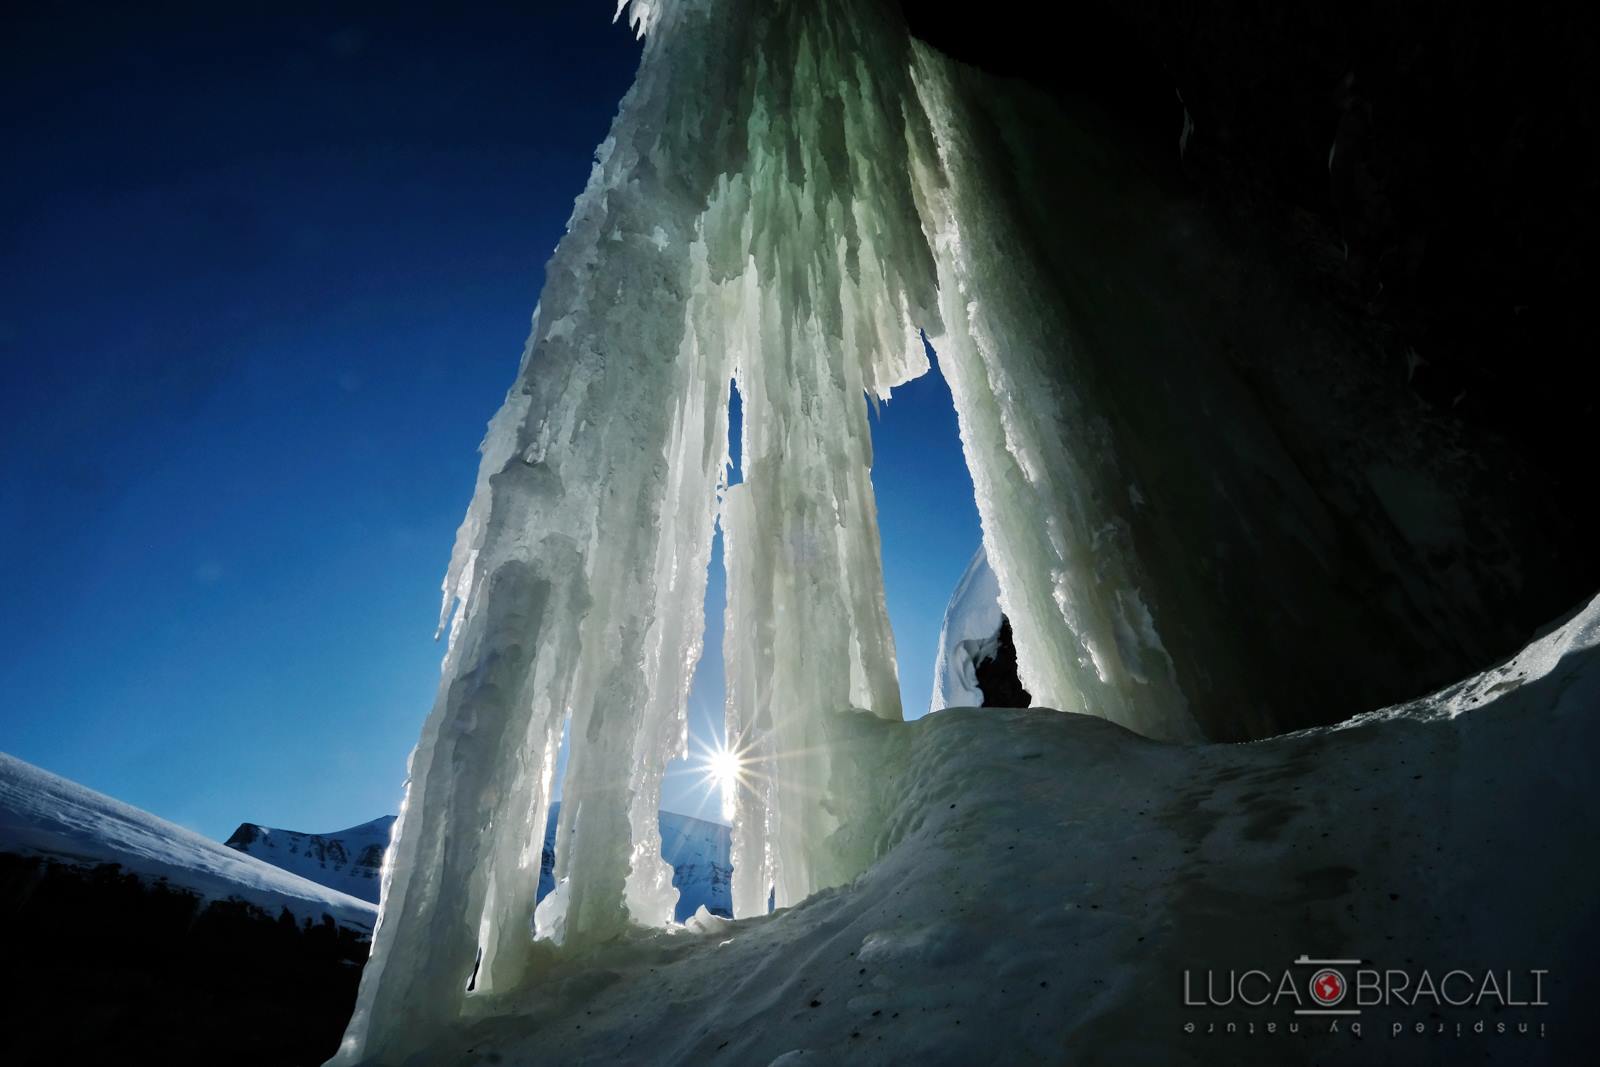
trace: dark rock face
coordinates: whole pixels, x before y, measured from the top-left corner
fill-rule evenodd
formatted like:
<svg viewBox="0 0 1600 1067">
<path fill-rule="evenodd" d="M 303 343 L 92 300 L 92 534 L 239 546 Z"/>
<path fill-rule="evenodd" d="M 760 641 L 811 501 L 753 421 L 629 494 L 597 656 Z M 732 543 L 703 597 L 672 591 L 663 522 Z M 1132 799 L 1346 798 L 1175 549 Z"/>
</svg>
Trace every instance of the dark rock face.
<svg viewBox="0 0 1600 1067">
<path fill-rule="evenodd" d="M 933 5 L 904 4 L 912 32 L 952 56 L 994 73 L 1023 78 L 1057 96 L 1089 98 L 1158 156 L 1182 186 L 1321 277 L 1325 294 L 1386 336 L 1394 357 L 1411 348 L 1423 361 L 1408 378 L 1411 391 L 1476 426 L 1498 429 L 1536 449 L 1557 452 L 1582 440 L 1581 417 L 1595 413 L 1595 391 L 1573 396 L 1573 385 L 1600 381 L 1592 361 L 1571 358 L 1594 347 L 1588 303 L 1599 197 L 1596 35 L 1588 6 L 1569 2 L 1521 15 L 1500 5 L 1429 2 L 1403 5 L 1317 0 L 1258 5 L 1177 3 L 1172 0 L 1079 0 L 1042 27 L 1034 4 L 1002 3 L 980 21 Z M 1179 152 L 1186 115 L 1192 129 Z"/>
<path fill-rule="evenodd" d="M 997 636 L 997 647 L 994 655 L 978 662 L 975 669 L 978 685 L 983 694 L 983 707 L 1026 708 L 1032 705 L 1032 695 L 1023 687 L 1018 676 L 1017 657 L 1009 619 L 1002 615 L 1001 626 Z"/>
<path fill-rule="evenodd" d="M 307 1065 L 321 1063 L 335 1051 L 352 1008 L 369 942 L 332 922 L 297 924 L 287 911 L 277 916 L 235 900 L 202 905 L 194 894 L 159 883 L 146 883 L 110 863 L 90 870 L 7 853 L 0 855 L 0 1061 L 12 1065 L 145 1063 L 190 1064 Z"/>
<path fill-rule="evenodd" d="M 1600 347 L 1588 305 L 1596 231 L 1595 42 L 1576 7 L 1533 17 L 1447 5 L 1355 5 L 1324 0 L 1248 6 L 1086 0 L 1042 25 L 1033 5 L 1001 4 L 981 19 L 903 4 L 913 34 L 988 74 L 1024 79 L 1025 91 L 974 76 L 966 125 L 993 132 L 982 154 L 997 199 L 1014 203 L 1016 251 L 1059 297 L 1068 330 L 1061 359 L 1149 508 L 1130 508 L 1128 534 L 1146 573 L 1143 591 L 1197 723 L 1213 739 L 1254 738 L 1420 695 L 1505 655 L 1600 583 L 1600 561 L 1587 544 L 1593 430 L 1600 364 L 1577 355 Z"/>
</svg>

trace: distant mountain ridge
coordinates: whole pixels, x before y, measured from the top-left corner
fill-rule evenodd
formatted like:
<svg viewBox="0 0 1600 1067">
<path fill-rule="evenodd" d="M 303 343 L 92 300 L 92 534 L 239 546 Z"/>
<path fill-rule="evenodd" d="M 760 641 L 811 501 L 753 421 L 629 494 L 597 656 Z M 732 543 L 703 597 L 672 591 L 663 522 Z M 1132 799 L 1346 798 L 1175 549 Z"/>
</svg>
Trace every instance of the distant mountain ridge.
<svg viewBox="0 0 1600 1067">
<path fill-rule="evenodd" d="M 384 816 L 359 825 L 327 834 L 319 834 L 273 828 L 254 823 L 242 823 L 226 841 L 226 846 L 321 884 L 375 904 L 379 900 L 382 862 L 396 816 Z"/>
<path fill-rule="evenodd" d="M 396 816 L 385 816 L 345 830 L 321 834 L 273 828 L 245 822 L 228 838 L 227 846 L 354 897 L 376 903 L 379 898 L 383 857 Z M 673 885 L 681 892 L 674 916 L 682 922 L 702 906 L 712 913 L 731 918 L 730 827 L 673 812 L 662 811 L 659 823 L 664 857 L 674 869 Z M 553 855 L 560 810 L 559 801 L 552 806 L 543 844 L 538 894 L 540 900 L 554 888 Z"/>
<path fill-rule="evenodd" d="M 669 811 L 660 811 L 659 820 L 663 857 L 674 869 L 673 884 L 680 892 L 674 918 L 682 923 L 703 905 L 713 914 L 731 918 L 731 827 Z M 542 900 L 554 888 L 553 869 L 553 849 L 561 805 L 554 803 L 547 824 L 541 864 L 538 899 Z"/>
</svg>

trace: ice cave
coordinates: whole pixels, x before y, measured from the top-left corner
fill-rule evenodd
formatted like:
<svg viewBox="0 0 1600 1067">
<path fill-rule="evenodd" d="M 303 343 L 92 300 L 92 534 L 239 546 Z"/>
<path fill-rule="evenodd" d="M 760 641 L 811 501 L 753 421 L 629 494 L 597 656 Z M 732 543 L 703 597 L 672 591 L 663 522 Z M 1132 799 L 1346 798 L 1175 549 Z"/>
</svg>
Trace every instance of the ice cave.
<svg viewBox="0 0 1600 1067">
<path fill-rule="evenodd" d="M 1518 571 L 1547 509 L 1468 511 L 1466 501 L 1503 498 L 1507 487 L 1457 447 L 1448 420 L 1413 419 L 1358 337 L 1299 280 L 1160 187 L 1113 122 L 1089 104 L 1063 109 L 1029 86 L 961 63 L 912 35 L 897 5 L 858 0 L 749 4 L 727 0 L 635 0 L 618 11 L 645 38 L 643 59 L 550 264 L 519 371 L 483 442 L 478 481 L 445 578 L 441 623 L 449 642 L 437 699 L 411 760 L 407 797 L 385 865 L 380 922 L 338 1063 L 438 1062 L 450 1034 L 480 1033 L 614 979 L 627 952 L 665 952 L 660 937 L 738 944 L 743 926 L 853 883 L 926 819 L 947 818 L 932 748 L 1057 756 L 1062 745 L 1103 758 L 1086 817 L 1105 817 L 1106 795 L 1142 809 L 1189 789 L 1172 749 L 1125 742 L 1241 742 L 1304 730 L 1418 696 L 1514 652 L 1527 630 L 1504 607 L 1543 577 Z M 984 530 L 979 569 L 1008 625 L 1021 687 L 1075 731 L 1070 745 L 1033 713 L 937 714 L 906 737 L 882 578 L 867 411 L 929 369 L 923 335 L 940 353 Z M 732 806 L 733 925 L 702 913 L 679 928 L 657 824 L 663 766 L 686 749 L 685 693 L 701 651 L 707 562 L 717 528 L 727 543 L 726 744 L 739 781 Z M 875 932 L 849 954 L 868 966 L 898 956 L 936 962 L 959 951 L 937 932 Z M 562 730 L 571 735 L 555 851 L 556 892 L 534 908 L 539 850 Z M 1198 750 L 1224 782 L 1272 775 L 1249 745 Z M 739 478 L 729 484 L 728 405 L 732 386 L 743 401 Z M 1439 742 L 1408 732 L 1381 760 Z M 906 886 L 937 886 L 938 871 L 907 869 Z M 935 706 L 975 702 L 956 684 Z M 1046 1062 L 1024 1036 L 1016 1062 Z M 1318 879 L 1349 879 L 1330 861 Z M 1045 788 L 1019 772 L 1017 790 Z"/>
<path fill-rule="evenodd" d="M 947 6 L 904 0 L 587 0 L 569 5 L 332 0 L 314 5 L 23 4 L 6 23 L 0 321 L 0 521 L 12 623 L 0 654 L 0 1063 L 383 1067 L 1549 1064 L 1585 1062 L 1600 946 L 1600 553 L 1594 552 L 1600 40 L 1586 6 L 1104 0 Z"/>
</svg>

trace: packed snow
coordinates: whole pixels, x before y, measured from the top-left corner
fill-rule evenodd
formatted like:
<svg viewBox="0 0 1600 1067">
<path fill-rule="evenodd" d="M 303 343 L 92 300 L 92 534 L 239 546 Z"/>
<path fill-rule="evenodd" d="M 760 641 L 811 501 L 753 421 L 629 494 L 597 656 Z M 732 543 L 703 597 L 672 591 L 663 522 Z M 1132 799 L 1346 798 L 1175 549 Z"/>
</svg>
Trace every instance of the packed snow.
<svg viewBox="0 0 1600 1067">
<path fill-rule="evenodd" d="M 1591 913 L 1600 812 L 1588 765 L 1600 739 L 1600 597 L 1506 664 L 1420 701 L 1259 743 L 1198 745 L 1152 742 L 1102 719 L 1047 710 L 950 709 L 904 724 L 848 712 L 835 718 L 836 741 L 856 755 L 851 769 L 878 782 L 877 808 L 859 813 L 877 858 L 860 878 L 767 916 L 634 934 L 579 956 L 550 954 L 542 980 L 480 1020 L 463 1020 L 391 1063 L 903 1064 L 908 1063 L 1567 1063 L 1583 1058 L 1596 928 L 1554 919 Z M 1186 1006 L 1183 976 L 1251 969 L 1311 977 L 1299 956 L 1361 960 L 1366 967 L 1441 974 L 1457 966 L 1508 972 L 1520 991 L 1464 1007 L 1393 1003 L 1348 1016 L 1295 1016 L 1294 1006 Z M 1529 971 L 1543 969 L 1542 1005 L 1504 1003 L 1530 999 Z M 1559 819 L 1567 848 L 1528 828 Z"/>
<path fill-rule="evenodd" d="M 327 914 L 340 924 L 364 932 L 372 931 L 377 913 L 372 904 L 238 852 L 208 838 L 0 752 L 0 851 L 42 857 L 55 862 L 84 868 L 113 863 L 144 880 L 194 892 L 204 900 L 236 899 L 261 908 L 274 918 L 286 909 L 298 919 L 319 922 Z"/>
<path fill-rule="evenodd" d="M 227 846 L 318 883 L 374 904 L 378 903 L 384 854 L 388 846 L 395 817 L 385 816 L 344 830 L 320 834 L 272 828 L 253 823 L 244 823 L 224 842 Z"/>
</svg>

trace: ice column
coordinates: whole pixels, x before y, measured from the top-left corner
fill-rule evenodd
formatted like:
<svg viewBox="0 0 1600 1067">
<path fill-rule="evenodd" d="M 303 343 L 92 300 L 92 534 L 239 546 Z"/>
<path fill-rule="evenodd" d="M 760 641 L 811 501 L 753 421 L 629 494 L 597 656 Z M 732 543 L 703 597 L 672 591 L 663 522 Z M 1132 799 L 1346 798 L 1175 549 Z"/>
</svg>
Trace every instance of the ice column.
<svg viewBox="0 0 1600 1067">
<path fill-rule="evenodd" d="M 905 42 L 884 5 L 848 3 L 749 5 L 723 0 L 649 4 L 644 60 L 553 260 L 517 381 L 486 436 L 479 479 L 445 582 L 445 615 L 455 614 L 438 699 L 412 758 L 408 794 L 388 860 L 380 926 L 339 1060 L 385 1062 L 526 982 L 533 957 L 529 925 L 556 744 L 570 715 L 571 745 L 557 845 L 558 890 L 539 912 L 540 930 L 573 946 L 670 917 L 675 893 L 659 854 L 657 811 L 663 765 L 684 747 L 684 701 L 700 649 L 706 560 L 725 466 L 727 385 L 736 374 L 746 391 L 745 484 L 727 500 L 735 623 L 735 740 L 761 756 L 764 786 L 741 797 L 743 898 L 765 897 L 768 870 L 785 904 L 847 874 L 829 863 L 826 836 L 847 798 L 832 797 L 816 728 L 823 715 L 853 704 L 898 718 L 893 646 L 884 610 L 865 401 L 926 368 L 913 324 L 935 315 L 934 273 L 904 168 L 908 90 Z"/>
<path fill-rule="evenodd" d="M 720 100 L 743 57 L 722 46 L 704 5 L 678 4 L 660 12 L 641 68 L 552 261 L 518 378 L 485 438 L 477 491 L 461 528 L 445 585 L 446 612 L 455 611 L 439 695 L 411 761 L 407 798 L 388 858 L 382 907 L 371 956 L 338 1060 L 381 1062 L 399 1057 L 469 1009 L 469 999 L 516 988 L 529 963 L 533 903 L 556 744 L 564 717 L 573 717 L 561 843 L 566 938 L 594 938 L 625 927 L 627 899 L 647 921 L 671 914 L 670 887 L 663 886 L 655 808 L 665 751 L 683 743 L 682 694 L 700 649 L 703 593 L 716 490 L 726 461 L 727 353 L 701 347 L 687 328 L 705 253 L 697 232 L 727 131 Z"/>
<path fill-rule="evenodd" d="M 989 561 L 998 580 L 1002 610 L 1011 621 L 1022 683 L 1037 705 L 1098 715 L 1155 738 L 1196 738 L 1199 734 L 1140 589 L 1145 585 L 1126 522 L 1116 507 L 1123 479 L 1106 421 L 1085 405 L 1079 385 L 1084 370 L 1069 314 L 1028 253 L 1030 236 L 1018 230 L 1024 214 L 998 194 L 1005 176 L 986 173 L 981 137 L 997 135 L 964 93 L 984 91 L 963 68 L 922 45 L 913 46 L 916 95 L 932 126 L 933 146 L 921 145 L 911 154 L 919 205 L 935 251 L 944 330 L 934 341 L 956 405 L 964 451 L 972 477 Z"/>
<path fill-rule="evenodd" d="M 412 758 L 407 799 L 390 852 L 375 943 L 339 1062 L 400 1060 L 451 1024 L 527 984 L 535 957 L 530 928 L 556 745 L 569 718 L 571 745 L 555 859 L 559 888 L 538 911 L 539 931 L 573 948 L 670 918 L 675 895 L 657 838 L 661 772 L 685 744 L 685 699 L 702 643 L 704 578 L 727 458 L 727 383 L 736 377 L 744 400 L 743 480 L 722 499 L 729 577 L 727 656 L 729 741 L 748 761 L 733 836 L 735 914 L 790 904 L 857 871 L 829 842 L 856 802 L 828 750 L 829 717 L 851 706 L 899 718 L 894 649 L 884 604 L 866 405 L 928 368 L 917 327 L 936 337 L 956 402 L 1002 604 L 1013 625 L 1023 682 L 1041 703 L 1103 715 L 1152 735 L 1181 736 L 1188 722 L 1121 526 L 1102 489 L 1116 475 L 1115 456 L 1075 396 L 1069 327 L 1019 251 L 1027 245 L 964 138 L 970 121 L 950 63 L 912 47 L 895 5 L 874 0 L 651 0 L 631 12 L 648 35 L 640 68 L 552 261 L 516 383 L 488 429 L 477 485 L 444 584 L 451 636 L 437 700 Z"/>
</svg>

